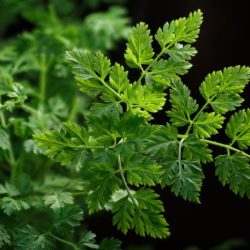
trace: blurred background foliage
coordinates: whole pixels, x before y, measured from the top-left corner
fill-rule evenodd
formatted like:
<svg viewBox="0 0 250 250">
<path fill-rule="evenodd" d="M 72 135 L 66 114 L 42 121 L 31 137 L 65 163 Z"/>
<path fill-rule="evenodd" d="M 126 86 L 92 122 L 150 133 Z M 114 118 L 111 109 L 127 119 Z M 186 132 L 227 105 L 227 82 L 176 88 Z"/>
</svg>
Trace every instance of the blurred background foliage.
<svg viewBox="0 0 250 250">
<path fill-rule="evenodd" d="M 86 216 L 84 185 L 79 177 L 79 173 L 63 168 L 39 155 L 40 151 L 33 142 L 32 135 L 38 131 L 59 128 L 62 121 L 77 121 L 82 122 L 82 114 L 87 111 L 89 101 L 86 96 L 79 94 L 69 67 L 65 62 L 65 51 L 75 48 L 85 48 L 93 51 L 100 50 L 105 53 L 114 49 L 118 41 L 127 37 L 130 29 L 130 20 L 127 15 L 126 9 L 123 5 L 125 1 L 117 0 L 90 0 L 86 1 L 70 0 L 27 0 L 23 1 L 15 0 L 0 0 L 0 249 L 41 249 L 35 245 L 39 239 L 38 234 L 43 238 L 44 232 L 52 231 L 54 236 L 54 248 L 70 249 L 62 241 L 75 242 L 83 249 L 96 249 L 95 235 L 86 229 L 86 222 L 82 225 L 80 230 L 73 233 L 72 228 L 79 225 L 80 221 Z M 56 220 L 69 215 L 73 218 L 72 224 L 63 229 L 61 233 L 55 226 Z M 108 243 L 104 240 L 100 244 L 100 249 L 108 249 L 104 246 L 119 246 L 119 242 L 112 239 Z M 44 238 L 42 242 L 44 249 L 48 249 L 52 246 Z"/>
</svg>

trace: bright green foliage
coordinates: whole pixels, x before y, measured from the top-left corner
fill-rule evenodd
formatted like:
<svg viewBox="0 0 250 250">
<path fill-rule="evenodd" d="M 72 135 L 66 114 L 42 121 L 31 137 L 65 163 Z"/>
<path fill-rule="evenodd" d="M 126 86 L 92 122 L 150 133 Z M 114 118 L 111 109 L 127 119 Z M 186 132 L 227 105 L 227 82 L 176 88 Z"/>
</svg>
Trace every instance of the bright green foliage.
<svg viewBox="0 0 250 250">
<path fill-rule="evenodd" d="M 218 129 L 221 129 L 224 121 L 224 117 L 219 114 L 217 114 L 214 112 L 206 113 L 208 112 L 200 112 L 195 122 L 194 121 L 193 130 L 194 134 L 198 137 L 204 138 L 208 138 L 212 136 L 213 134 L 217 134 L 218 133 Z"/>
<path fill-rule="evenodd" d="M 219 178 L 223 185 L 228 184 L 230 188 L 234 193 L 239 194 L 242 198 L 245 194 L 249 199 L 250 197 L 250 187 L 249 183 L 250 177 L 250 171 L 249 158 L 248 158 L 240 153 L 236 153 L 232 155 L 221 155 L 217 157 L 215 162 L 216 170 L 216 174 Z"/>
<path fill-rule="evenodd" d="M 28 249 L 34 250 L 47 249 L 53 249 L 54 246 L 52 242 L 49 240 L 47 235 L 39 232 L 34 228 L 28 225 L 28 226 L 25 227 L 21 229 L 15 237 L 16 245 L 17 249 L 23 250 Z"/>
<path fill-rule="evenodd" d="M 126 235 L 131 230 L 142 237 L 165 238 L 170 235 L 168 224 L 165 218 L 165 209 L 159 195 L 149 187 L 154 186 L 169 187 L 174 194 L 192 202 L 200 203 L 200 193 L 204 177 L 203 168 L 215 158 L 216 172 L 223 185 L 227 184 L 236 193 L 249 196 L 249 155 L 247 151 L 249 144 L 249 111 L 240 111 L 232 116 L 225 131 L 232 141 L 230 144 L 216 142 L 212 137 L 221 130 L 225 118 L 224 114 L 237 108 L 244 99 L 240 96 L 250 77 L 250 68 L 242 66 L 231 67 L 208 75 L 200 87 L 200 91 L 205 100 L 200 106 L 192 96 L 188 86 L 182 83 L 181 76 L 187 73 L 191 66 L 190 59 L 196 54 L 196 50 L 190 44 L 196 42 L 202 21 L 202 14 L 199 10 L 186 17 L 167 23 L 152 36 L 147 24 L 141 23 L 131 30 L 125 53 L 125 62 L 129 68 L 139 71 L 140 75 L 134 82 L 130 78 L 131 72 L 121 64 L 113 63 L 101 52 L 92 52 L 87 49 L 73 49 L 69 47 L 66 57 L 72 68 L 78 88 L 88 97 L 88 112 L 81 112 L 80 120 L 74 113 L 84 103 L 75 103 L 70 112 L 70 120 L 62 124 L 60 115 L 66 118 L 68 113 L 64 109 L 65 105 L 60 101 L 52 100 L 48 106 L 44 105 L 45 99 L 41 95 L 37 111 L 31 111 L 32 133 L 35 132 L 33 145 L 29 140 L 25 145 L 29 152 L 41 152 L 52 160 L 66 167 L 57 169 L 61 174 L 45 176 L 41 186 L 30 184 L 30 179 L 23 177 L 26 184 L 16 188 L 8 184 L 0 186 L 1 208 L 4 200 L 9 199 L 20 202 L 27 202 L 27 206 L 44 208 L 51 215 L 52 227 L 46 231 L 31 226 L 17 230 L 17 244 L 24 249 L 28 241 L 39 249 L 48 248 L 57 241 L 67 244 L 77 250 L 86 247 L 93 249 L 120 249 L 120 242 L 113 239 L 105 239 L 98 245 L 95 240 L 95 234 L 86 230 L 75 237 L 77 243 L 69 241 L 75 228 L 82 222 L 82 208 L 76 207 L 77 202 L 84 203 L 89 214 L 104 210 L 112 212 L 113 224 Z M 4 158 L 9 163 L 16 163 L 11 147 L 6 142 L 2 145 Z M 154 114 L 166 107 L 166 125 L 154 124 Z M 22 189 L 34 195 L 31 199 L 18 200 Z M 222 147 L 226 150 L 225 154 L 219 155 L 210 145 Z M 153 36 L 160 45 L 160 52 L 155 54 Z M 7 141 L 6 133 L 8 128 L 2 123 L 2 137 Z M 42 55 L 39 62 L 44 73 L 44 60 Z M 26 110 L 27 106 L 20 102 L 16 107 Z M 11 178 L 11 183 L 15 183 L 18 171 Z M 44 118 L 55 121 L 50 126 Z M 42 115 L 48 109 L 52 114 L 46 116 Z M 67 171 L 69 178 L 61 177 Z M 12 213 L 26 209 L 22 207 Z M 19 119 L 12 122 L 18 125 Z M 239 147 L 233 147 L 236 141 Z M 27 240 L 22 242 L 21 237 Z M 39 165 L 38 170 L 44 166 Z"/>
<path fill-rule="evenodd" d="M 172 59 L 167 59 L 169 60 L 160 60 L 152 65 L 152 70 L 147 75 L 147 79 L 146 79 L 149 84 L 152 84 L 161 85 L 165 87 L 169 87 L 170 84 L 179 80 L 180 80 L 180 75 L 183 75 L 187 73 L 189 68 L 192 66 L 188 61 L 184 60 L 185 61 L 180 61 Z"/>
<path fill-rule="evenodd" d="M 184 42 L 191 43 L 195 42 L 198 37 L 198 36 L 203 18 L 202 12 L 199 9 L 198 11 L 191 13 L 190 14 L 187 18 L 181 18 L 177 20 L 175 20 L 169 23 L 167 21 L 164 25 L 163 28 L 159 28 L 155 37 L 162 49 L 164 49 L 166 45 L 173 44 L 180 42 Z"/>
<path fill-rule="evenodd" d="M 38 145 L 46 150 L 45 152 L 48 156 L 56 161 L 61 163 L 62 165 L 66 165 L 71 166 L 78 170 L 82 167 L 86 154 L 87 153 L 82 150 L 87 148 L 88 141 L 88 137 L 87 133 L 84 128 L 80 128 L 77 124 L 71 123 L 63 123 L 63 126 L 60 131 L 53 131 L 34 135 L 35 140 L 39 141 Z M 85 146 L 82 145 L 85 144 Z"/>
<path fill-rule="evenodd" d="M 105 85 L 104 81 L 110 69 L 110 62 L 100 51 L 93 55 L 90 51 L 86 50 L 76 50 L 76 49 L 71 52 L 67 52 L 67 59 L 73 63 L 74 63 L 73 69 L 81 91 L 92 96 L 96 96 L 101 93 L 103 88 L 102 84 Z"/>
<path fill-rule="evenodd" d="M 226 128 L 226 133 L 232 140 L 232 144 L 236 142 L 241 149 L 245 149 L 249 147 L 250 145 L 250 109 L 246 109 L 248 110 L 241 110 L 233 115 L 232 115 Z"/>
<path fill-rule="evenodd" d="M 248 113 L 241 111 L 231 118 L 227 127 L 227 133 L 233 141 L 231 145 L 223 144 L 206 139 L 218 133 L 222 126 L 225 112 L 232 110 L 240 104 L 243 99 L 239 96 L 249 79 L 249 67 L 232 67 L 209 75 L 201 85 L 200 90 L 206 101 L 204 105 L 200 107 L 192 97 L 189 88 L 181 82 L 180 76 L 186 74 L 191 65 L 189 61 L 196 51 L 191 45 L 197 38 L 202 20 L 202 15 L 200 10 L 190 14 L 188 18 L 182 18 L 165 24 L 163 28 L 158 30 L 156 38 L 161 47 L 161 52 L 154 56 L 152 44 L 153 40 L 147 25 L 140 23 L 133 29 L 128 40 L 125 58 L 127 65 L 132 68 L 138 68 L 142 75 L 133 84 L 129 79 L 129 74 L 124 67 L 117 63 L 113 66 L 107 58 L 99 52 L 93 53 L 86 50 L 74 50 L 67 53 L 67 59 L 72 65 L 76 81 L 81 90 L 92 98 L 89 115 L 85 115 L 86 119 L 85 124 L 82 128 L 84 134 L 82 142 L 75 135 L 66 131 L 63 124 L 62 129 L 38 134 L 34 137 L 39 146 L 45 149 L 44 153 L 49 157 L 69 166 L 63 157 L 57 157 L 57 152 L 69 152 L 69 155 L 79 151 L 86 153 L 86 160 L 82 172 L 82 176 L 86 183 L 87 201 L 89 214 L 100 210 L 111 210 L 113 214 L 113 224 L 125 234 L 131 230 L 142 236 L 150 236 L 154 238 L 163 238 L 169 235 L 168 225 L 163 216 L 164 208 L 157 194 L 147 187 L 156 185 L 169 186 L 175 195 L 189 201 L 200 203 L 200 193 L 204 177 L 202 165 L 213 161 L 213 153 L 209 146 L 211 144 L 224 147 L 228 152 L 232 151 L 241 152 L 236 148 L 232 147 L 233 143 L 237 141 L 242 149 L 248 148 Z M 247 189 L 246 160 L 250 157 L 246 152 L 236 154 L 244 158 L 237 169 L 234 157 L 229 155 L 227 161 L 233 161 L 225 168 L 224 156 L 216 156 L 217 172 L 223 176 L 223 183 L 229 183 L 232 190 L 241 195 L 249 193 Z M 153 114 L 162 109 L 166 102 L 166 95 L 170 92 L 170 106 L 167 112 L 170 122 L 164 126 L 150 124 Z M 186 129 L 184 134 L 179 133 L 178 128 Z M 54 135 L 58 138 L 63 138 L 58 146 L 58 139 L 54 140 Z M 235 123 L 239 116 L 241 125 Z M 214 111 L 207 110 L 210 105 Z"/>
<path fill-rule="evenodd" d="M 211 105 L 214 111 L 223 114 L 229 111 L 232 111 L 242 103 L 243 99 L 239 94 L 241 93 L 248 82 L 250 78 L 250 69 L 247 67 L 235 66 L 237 67 L 232 67 L 226 68 L 222 71 L 218 71 L 208 75 L 203 82 L 200 87 L 200 91 L 207 103 L 207 105 Z"/>
<path fill-rule="evenodd" d="M 178 82 L 172 86 L 170 93 L 170 101 L 172 105 L 172 110 L 168 111 L 168 115 L 171 119 L 171 121 L 175 126 L 179 127 L 184 126 L 190 123 L 190 116 L 198 110 L 198 105 L 194 99 L 190 96 L 190 90 L 183 83 L 179 82 Z"/>
<path fill-rule="evenodd" d="M 153 56 L 154 54 L 152 46 L 152 37 L 150 34 L 150 30 L 149 30 L 147 25 L 146 24 L 141 22 L 141 23 L 137 24 L 132 30 L 130 37 L 129 37 L 126 51 L 125 55 L 126 63 L 131 67 L 136 68 L 140 68 L 143 66 L 141 65 L 146 65 L 150 64 L 153 60 Z"/>
</svg>

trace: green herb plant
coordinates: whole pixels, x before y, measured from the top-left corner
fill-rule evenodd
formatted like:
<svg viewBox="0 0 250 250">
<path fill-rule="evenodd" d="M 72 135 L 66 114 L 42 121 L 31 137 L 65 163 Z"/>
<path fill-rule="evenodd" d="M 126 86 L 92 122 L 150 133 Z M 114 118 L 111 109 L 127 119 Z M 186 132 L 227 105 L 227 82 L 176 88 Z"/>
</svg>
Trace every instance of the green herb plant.
<svg viewBox="0 0 250 250">
<path fill-rule="evenodd" d="M 18 233 L 15 244 L 23 249 L 32 244 L 33 249 L 47 249 L 58 239 L 75 249 L 82 249 L 82 247 L 99 248 L 88 243 L 81 245 L 82 239 L 76 235 L 77 241 L 63 240 L 64 229 L 73 228 L 79 225 L 72 212 L 73 205 L 79 197 L 82 204 L 86 202 L 88 212 L 92 214 L 102 210 L 110 211 L 113 215 L 113 224 L 125 234 L 130 230 L 134 230 L 138 235 L 164 239 L 170 235 L 169 227 L 165 218 L 163 202 L 153 188 L 157 185 L 164 187 L 170 187 L 172 192 L 186 200 L 198 203 L 204 175 L 201 167 L 210 162 L 214 162 L 216 174 L 223 185 L 228 185 L 233 192 L 240 195 L 250 197 L 250 174 L 248 149 L 250 142 L 250 110 L 237 110 L 244 99 L 240 96 L 250 77 L 250 68 L 243 66 L 230 67 L 209 74 L 201 84 L 199 90 L 205 102 L 200 104 L 192 97 L 189 88 L 181 82 L 180 77 L 188 72 L 191 65 L 190 60 L 196 53 L 196 49 L 191 45 L 198 37 L 202 20 L 202 14 L 200 10 L 192 13 L 188 17 L 168 22 L 158 30 L 154 38 L 159 45 L 160 50 L 157 54 L 152 46 L 153 39 L 147 25 L 143 23 L 137 24 L 130 33 L 125 54 L 125 59 L 129 72 L 120 63 L 111 64 L 110 60 L 101 52 L 91 52 L 85 49 L 74 49 L 67 52 L 67 60 L 71 64 L 77 85 L 82 92 L 91 98 L 90 108 L 77 123 L 72 121 L 64 122 L 59 129 L 38 132 L 34 136 L 37 149 L 51 159 L 67 167 L 58 169 L 58 171 L 71 171 L 81 183 L 82 190 L 77 198 L 68 191 L 50 194 L 45 194 L 44 203 L 52 208 L 52 227 L 47 231 L 36 230 L 35 227 L 27 226 Z M 166 106 L 166 126 L 153 124 L 155 114 Z M 1 199 L 14 199 L 17 195 L 10 185 L 1 186 L 1 193 L 9 195 Z M 218 142 L 212 138 L 223 128 L 229 139 L 225 142 Z M 11 159 L 8 143 L 8 138 L 3 131 L 1 148 L 5 149 L 4 153 Z M 5 222 L 1 230 L 3 244 L 9 242 L 9 230 Z M 107 247 L 98 249 L 119 249 L 119 242 L 111 238 L 111 243 L 101 243 Z M 30 209 L 36 202 L 26 203 L 18 199 L 19 210 Z M 141 74 L 133 84 L 128 78 L 137 69 Z M 220 148 L 226 152 L 220 155 L 212 151 L 211 146 Z M 56 222 L 56 218 L 64 218 L 62 224 Z M 228 121 L 226 114 L 234 111 Z M 4 211 L 6 201 L 0 206 Z M 59 237 L 53 231 L 58 230 Z M 18 205 L 12 205 L 10 210 Z"/>
</svg>

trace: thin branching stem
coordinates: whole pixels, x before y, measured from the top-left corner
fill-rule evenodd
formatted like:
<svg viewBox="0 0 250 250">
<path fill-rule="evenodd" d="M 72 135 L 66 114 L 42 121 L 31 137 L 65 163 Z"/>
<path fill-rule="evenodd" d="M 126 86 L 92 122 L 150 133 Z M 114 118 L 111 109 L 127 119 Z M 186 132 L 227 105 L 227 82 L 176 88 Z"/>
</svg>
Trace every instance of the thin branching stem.
<svg viewBox="0 0 250 250">
<path fill-rule="evenodd" d="M 124 171 L 122 166 L 121 157 L 119 153 L 118 158 L 118 164 L 119 170 L 122 180 L 122 181 L 127 192 L 129 197 L 135 206 L 137 206 L 137 202 L 134 197 L 132 193 L 131 192 L 131 191 L 128 186 L 124 175 Z"/>
</svg>

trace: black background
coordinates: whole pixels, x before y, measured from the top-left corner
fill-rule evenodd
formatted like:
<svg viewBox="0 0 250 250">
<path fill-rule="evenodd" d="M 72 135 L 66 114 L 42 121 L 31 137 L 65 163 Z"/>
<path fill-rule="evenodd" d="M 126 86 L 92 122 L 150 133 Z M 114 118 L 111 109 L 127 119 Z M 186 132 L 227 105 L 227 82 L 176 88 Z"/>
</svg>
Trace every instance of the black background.
<svg viewBox="0 0 250 250">
<path fill-rule="evenodd" d="M 236 1 L 202 0 L 204 1 L 192 0 L 177 0 L 173 1 L 161 0 L 135 0 L 128 3 L 129 15 L 132 16 L 133 24 L 142 21 L 146 22 L 149 26 L 154 34 L 158 27 L 162 26 L 167 21 L 188 15 L 192 11 L 201 9 L 204 14 L 204 22 L 201 29 L 200 37 L 195 45 L 198 51 L 198 53 L 192 61 L 193 67 L 190 71 L 183 79 L 184 83 L 190 87 L 193 96 L 201 103 L 204 102 L 198 92 L 198 87 L 206 75 L 215 70 L 219 70 L 226 66 L 245 65 L 249 65 L 250 46 L 249 29 L 250 23 L 248 1 L 240 0 Z M 170 238 L 164 241 L 160 240 L 140 239 L 132 233 L 125 236 L 119 235 L 123 240 L 125 246 L 130 244 L 131 241 L 141 244 L 152 245 L 153 249 L 185 249 L 189 246 L 194 245 L 198 246 L 202 249 L 207 249 L 229 239 L 240 238 L 248 242 L 245 248 L 241 247 L 233 249 L 250 249 L 250 201 L 246 198 L 241 199 L 240 197 L 233 194 L 228 188 L 221 185 L 215 176 L 213 165 L 206 165 L 203 167 L 206 178 L 203 184 L 201 196 L 201 206 L 184 201 L 180 198 L 177 198 L 167 190 L 160 190 L 161 197 L 165 204 L 166 214 L 172 234 Z M 250 103 L 249 98 L 249 85 L 245 91 L 244 96 L 246 100 L 243 106 L 248 108 Z M 166 122 L 165 112 L 161 112 L 156 118 L 158 122 L 162 123 Z M 112 221 L 107 219 L 105 227 L 110 229 Z M 222 135 L 215 139 L 226 141 L 226 137 Z M 220 149 L 214 147 L 215 153 L 221 153 Z M 121 59 L 119 55 L 116 53 L 113 58 Z M 103 230 L 104 224 L 100 223 L 100 230 Z M 124 49 L 123 45 L 120 49 Z"/>
</svg>

